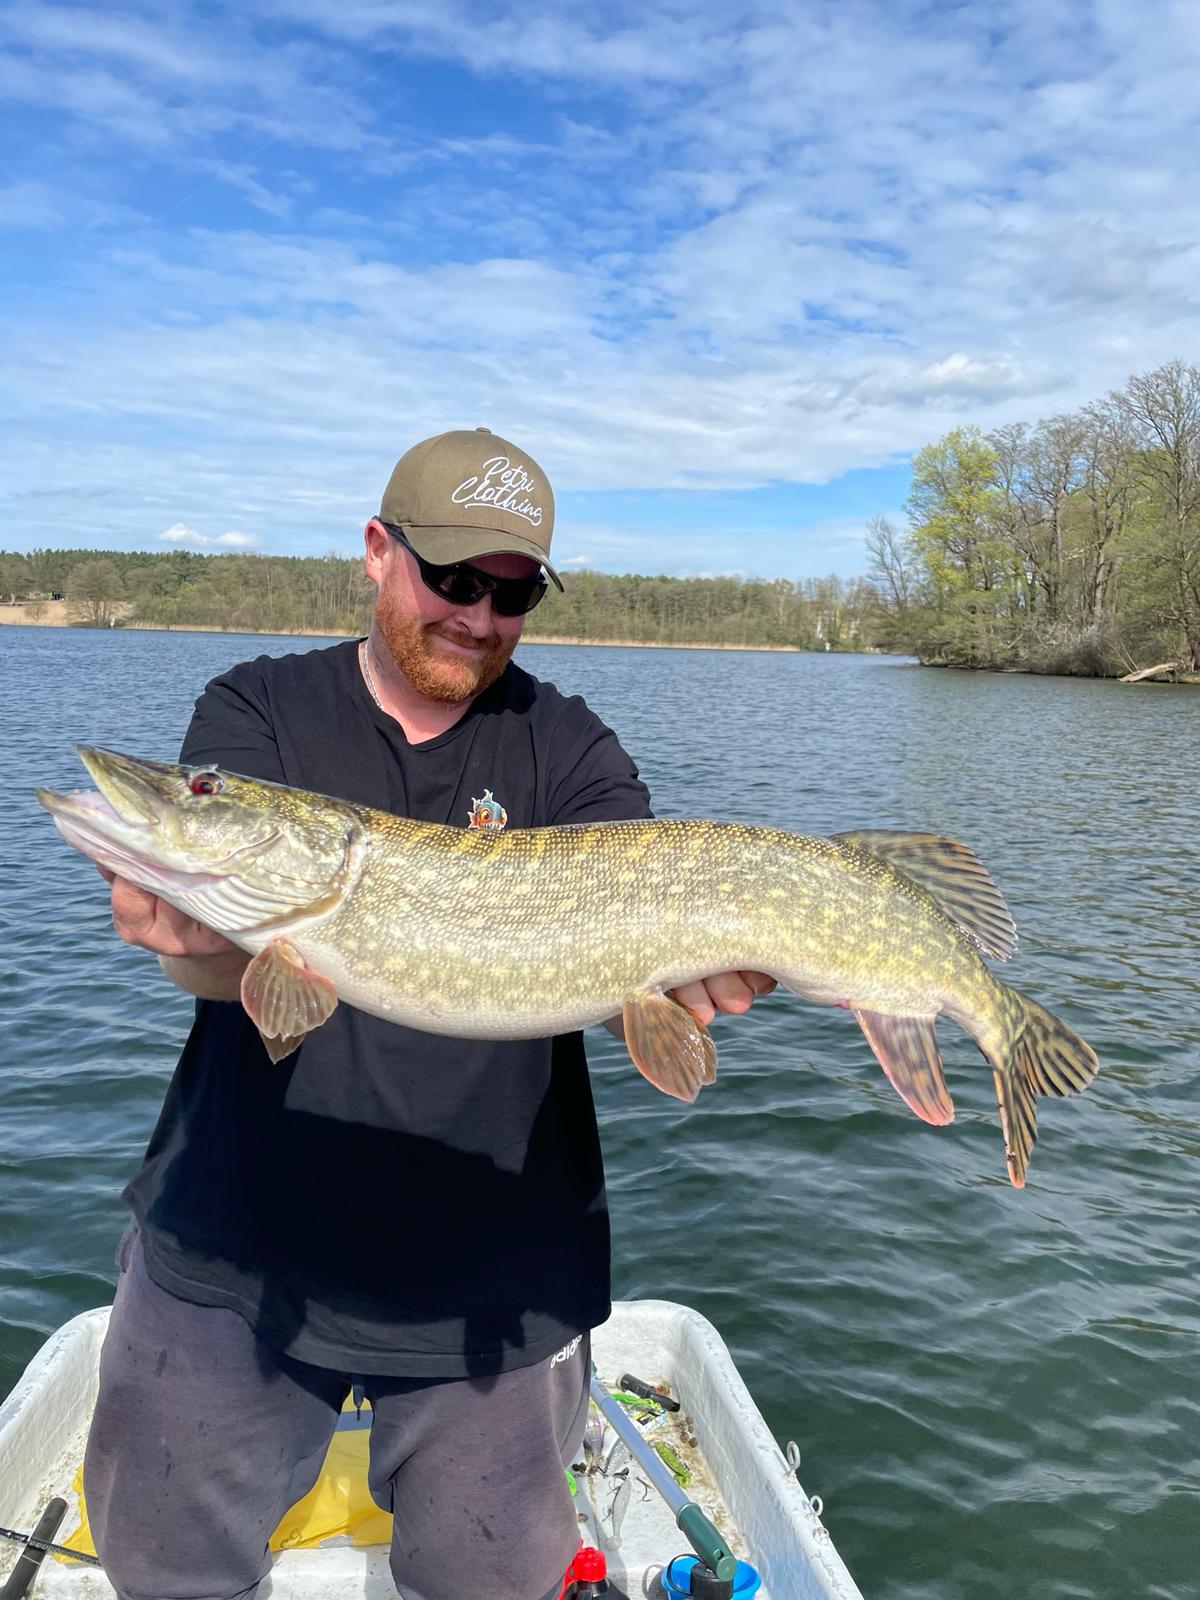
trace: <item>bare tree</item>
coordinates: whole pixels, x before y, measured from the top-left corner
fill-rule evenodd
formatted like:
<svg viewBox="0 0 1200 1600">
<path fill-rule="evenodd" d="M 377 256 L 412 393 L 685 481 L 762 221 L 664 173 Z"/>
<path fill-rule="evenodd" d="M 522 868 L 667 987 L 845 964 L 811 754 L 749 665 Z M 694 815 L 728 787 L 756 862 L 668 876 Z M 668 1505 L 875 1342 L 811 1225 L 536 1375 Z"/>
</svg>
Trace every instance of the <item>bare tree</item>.
<svg viewBox="0 0 1200 1600">
<path fill-rule="evenodd" d="M 1175 359 L 1150 373 L 1133 377 L 1112 399 L 1130 425 L 1138 450 L 1138 472 L 1153 494 L 1156 522 L 1166 566 L 1163 575 L 1167 585 L 1166 620 L 1180 631 L 1189 668 L 1200 669 L 1200 369 Z"/>
<path fill-rule="evenodd" d="M 109 627 L 115 620 L 124 591 L 119 570 L 113 561 L 105 559 L 84 561 L 71 570 L 67 580 L 67 592 L 71 613 L 76 620 L 95 627 Z"/>
<path fill-rule="evenodd" d="M 870 559 L 869 571 L 886 593 L 891 607 L 901 620 L 905 617 L 914 595 L 915 574 L 913 557 L 904 536 L 894 529 L 885 516 L 876 515 L 869 518 L 865 543 Z"/>
<path fill-rule="evenodd" d="M 1079 415 L 1083 424 L 1081 497 L 1087 511 L 1077 529 L 1077 546 L 1068 553 L 1079 560 L 1078 574 L 1085 618 L 1097 627 L 1104 621 L 1122 542 L 1134 500 L 1133 462 L 1134 440 L 1124 410 L 1111 400 L 1087 405 Z"/>
<path fill-rule="evenodd" d="M 1032 430 L 1020 423 L 998 429 L 988 440 L 996 455 L 1000 494 L 996 514 L 1019 563 L 1018 574 L 1024 586 L 1024 609 L 1055 623 L 1066 613 L 1064 554 L 1065 531 L 1071 515 L 1074 496 L 1082 481 L 1084 426 L 1081 417 L 1068 415 L 1041 422 Z"/>
</svg>

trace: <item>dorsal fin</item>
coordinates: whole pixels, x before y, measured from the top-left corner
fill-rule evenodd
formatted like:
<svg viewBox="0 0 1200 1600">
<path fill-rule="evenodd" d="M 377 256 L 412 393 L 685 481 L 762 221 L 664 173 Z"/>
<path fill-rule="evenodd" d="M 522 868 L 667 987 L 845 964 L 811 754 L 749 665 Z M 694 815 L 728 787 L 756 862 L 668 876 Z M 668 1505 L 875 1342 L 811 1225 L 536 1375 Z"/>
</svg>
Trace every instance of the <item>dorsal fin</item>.
<svg viewBox="0 0 1200 1600">
<path fill-rule="evenodd" d="M 835 843 L 863 850 L 888 862 L 923 888 L 983 953 L 1000 960 L 1010 957 L 1017 943 L 1015 926 L 1000 891 L 971 849 L 954 840 L 933 834 L 888 830 L 858 830 L 831 835 Z"/>
</svg>

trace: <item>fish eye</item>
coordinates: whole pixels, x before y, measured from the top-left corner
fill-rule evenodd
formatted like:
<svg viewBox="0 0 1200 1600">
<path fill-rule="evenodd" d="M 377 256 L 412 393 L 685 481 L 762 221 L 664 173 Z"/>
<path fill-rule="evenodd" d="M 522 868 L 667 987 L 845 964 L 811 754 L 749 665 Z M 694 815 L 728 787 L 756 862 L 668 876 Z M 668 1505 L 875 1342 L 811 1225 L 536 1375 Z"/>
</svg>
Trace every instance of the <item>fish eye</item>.
<svg viewBox="0 0 1200 1600">
<path fill-rule="evenodd" d="M 210 795 L 219 794 L 224 788 L 223 778 L 216 772 L 203 772 L 192 776 L 188 781 L 188 787 L 194 795 Z"/>
</svg>

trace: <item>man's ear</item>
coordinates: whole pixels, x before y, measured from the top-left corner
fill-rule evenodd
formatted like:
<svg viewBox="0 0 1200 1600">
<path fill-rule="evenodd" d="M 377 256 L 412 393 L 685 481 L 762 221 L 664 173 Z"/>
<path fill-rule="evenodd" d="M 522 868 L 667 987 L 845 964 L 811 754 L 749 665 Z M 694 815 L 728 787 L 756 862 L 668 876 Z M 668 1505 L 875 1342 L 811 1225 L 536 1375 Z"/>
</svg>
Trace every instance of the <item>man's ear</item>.
<svg viewBox="0 0 1200 1600">
<path fill-rule="evenodd" d="M 382 578 L 386 556 L 392 541 L 390 536 L 378 518 L 371 518 L 364 527 L 364 564 L 367 577 L 378 587 Z"/>
</svg>

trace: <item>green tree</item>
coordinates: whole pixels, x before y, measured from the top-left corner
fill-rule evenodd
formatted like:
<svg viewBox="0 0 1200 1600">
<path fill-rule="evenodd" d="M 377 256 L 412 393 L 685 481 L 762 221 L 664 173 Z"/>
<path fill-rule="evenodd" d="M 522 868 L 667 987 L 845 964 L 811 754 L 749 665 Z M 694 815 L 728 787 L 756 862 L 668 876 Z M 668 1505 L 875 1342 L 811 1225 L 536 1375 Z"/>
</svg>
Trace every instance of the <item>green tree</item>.
<svg viewBox="0 0 1200 1600">
<path fill-rule="evenodd" d="M 27 573 L 25 559 L 20 554 L 4 552 L 0 554 L 0 601 L 12 602 L 17 600 L 25 594 L 27 586 Z"/>
<path fill-rule="evenodd" d="M 998 453 L 975 428 L 957 429 L 922 449 L 914 459 L 912 486 L 907 505 L 912 545 L 931 595 L 931 611 L 921 652 L 933 658 L 951 658 L 973 663 L 992 662 L 1000 652 L 997 618 L 1008 610 L 1007 580 L 1011 572 L 1011 555 L 998 531 L 1000 500 L 997 488 Z"/>
<path fill-rule="evenodd" d="M 99 627 L 112 625 L 120 609 L 120 603 L 124 596 L 124 588 L 118 568 L 111 559 L 92 559 L 81 563 L 71 570 L 66 581 L 66 592 L 71 615 L 88 626 Z"/>
</svg>

